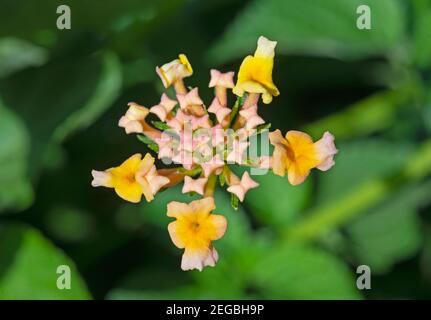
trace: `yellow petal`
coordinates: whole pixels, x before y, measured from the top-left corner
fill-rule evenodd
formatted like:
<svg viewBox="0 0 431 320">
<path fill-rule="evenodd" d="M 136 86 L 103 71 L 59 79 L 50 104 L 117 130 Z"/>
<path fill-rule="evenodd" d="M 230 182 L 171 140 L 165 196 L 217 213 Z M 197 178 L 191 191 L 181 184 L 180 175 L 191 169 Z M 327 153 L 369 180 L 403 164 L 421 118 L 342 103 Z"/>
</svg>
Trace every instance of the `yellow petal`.
<svg viewBox="0 0 431 320">
<path fill-rule="evenodd" d="M 130 157 L 126 160 L 118 167 L 117 167 L 110 169 L 110 171 L 114 176 L 115 177 L 121 176 L 122 177 L 131 175 L 133 177 L 138 169 L 141 162 L 141 154 L 137 153 Z"/>
<path fill-rule="evenodd" d="M 310 168 L 309 170 L 308 167 L 303 165 L 299 162 L 295 162 L 290 165 L 288 169 L 288 178 L 289 182 L 293 185 L 298 185 L 305 181 L 305 180 L 308 176 L 310 172 Z"/>
<path fill-rule="evenodd" d="M 303 182 L 309 174 L 310 170 L 316 167 L 319 163 L 317 156 L 316 149 L 314 144 L 311 138 L 308 134 L 298 131 L 288 131 L 286 135 L 286 139 L 289 145 L 288 149 L 290 150 L 291 154 L 288 155 L 291 161 L 288 165 L 288 174 L 289 182 L 294 185 L 297 185 Z"/>
<path fill-rule="evenodd" d="M 168 227 L 168 231 L 172 241 L 176 247 L 177 247 L 181 249 L 185 248 L 185 244 L 182 237 L 178 234 L 178 221 L 174 221 L 174 222 L 169 223 Z"/>
<path fill-rule="evenodd" d="M 210 239 L 213 240 L 217 240 L 221 238 L 225 234 L 227 227 L 227 221 L 225 217 L 221 215 L 210 215 L 208 218 L 208 223 L 212 225 L 213 230 L 209 234 Z"/>
<path fill-rule="evenodd" d="M 272 73 L 274 61 L 274 49 L 276 45 L 276 41 L 271 41 L 261 36 L 258 41 L 258 46 L 254 56 L 247 56 L 243 61 L 239 70 L 237 83 L 233 90 L 236 95 L 242 96 L 244 92 L 254 93 L 258 93 L 262 94 L 263 103 L 270 103 L 273 96 L 279 96 L 279 91 L 273 82 L 272 77 Z"/>
<path fill-rule="evenodd" d="M 193 69 L 186 55 L 184 54 L 179 54 L 179 59 L 181 63 L 185 68 L 190 75 L 193 74 Z"/>
<path fill-rule="evenodd" d="M 170 86 L 175 82 L 184 78 L 192 75 L 193 70 L 187 58 L 184 54 L 180 54 L 178 59 L 176 59 L 170 62 L 165 64 L 161 67 L 157 67 L 156 70 L 157 73 L 161 79 L 166 89 Z"/>
<path fill-rule="evenodd" d="M 116 193 L 123 199 L 130 202 L 135 203 L 137 203 L 141 201 L 142 193 L 142 189 L 139 183 L 135 182 L 131 183 L 128 180 L 124 179 L 118 179 L 116 182 L 115 189 Z"/>
</svg>

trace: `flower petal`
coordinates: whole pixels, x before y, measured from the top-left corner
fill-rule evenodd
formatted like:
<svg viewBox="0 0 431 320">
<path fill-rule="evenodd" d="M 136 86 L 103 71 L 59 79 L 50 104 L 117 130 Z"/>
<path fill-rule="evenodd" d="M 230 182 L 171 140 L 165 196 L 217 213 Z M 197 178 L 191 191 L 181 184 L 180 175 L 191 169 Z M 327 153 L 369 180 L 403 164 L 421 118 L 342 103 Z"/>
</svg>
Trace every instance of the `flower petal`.
<svg viewBox="0 0 431 320">
<path fill-rule="evenodd" d="M 191 208 L 190 208 L 188 204 L 175 201 L 173 201 L 167 204 L 167 216 L 175 218 L 179 219 L 183 216 L 191 215 L 189 214 L 193 213 Z"/>
<path fill-rule="evenodd" d="M 335 163 L 334 159 L 334 155 L 338 153 L 338 151 L 335 146 L 334 141 L 334 137 L 330 132 L 325 132 L 322 138 L 315 143 L 316 152 L 317 154 L 317 158 L 320 163 L 317 167 L 319 170 L 326 171 L 330 169 Z"/>
<path fill-rule="evenodd" d="M 109 172 L 103 171 L 92 170 L 91 173 L 93 177 L 91 184 L 94 187 L 98 187 L 100 186 L 112 188 L 113 186 L 112 176 Z"/>
</svg>

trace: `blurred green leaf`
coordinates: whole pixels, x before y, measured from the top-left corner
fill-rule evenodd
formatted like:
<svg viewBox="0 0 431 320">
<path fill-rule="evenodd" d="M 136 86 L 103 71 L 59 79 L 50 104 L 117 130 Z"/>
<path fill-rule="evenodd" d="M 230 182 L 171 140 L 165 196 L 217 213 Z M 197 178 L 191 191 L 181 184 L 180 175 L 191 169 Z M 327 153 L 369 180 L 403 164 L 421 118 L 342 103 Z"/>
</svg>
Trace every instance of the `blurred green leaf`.
<svg viewBox="0 0 431 320">
<path fill-rule="evenodd" d="M 117 57 L 113 52 L 104 53 L 103 60 L 103 65 L 98 84 L 93 94 L 82 108 L 74 112 L 63 122 L 55 129 L 53 136 L 54 141 L 58 143 L 62 142 L 69 134 L 79 129 L 88 127 L 91 124 L 112 105 L 119 95 L 121 90 L 122 80 L 121 67 Z"/>
<path fill-rule="evenodd" d="M 411 95 L 410 88 L 393 91 L 387 91 L 373 95 L 355 103 L 339 112 L 325 117 L 305 126 L 304 130 L 312 136 L 317 138 L 323 132 L 328 130 L 335 135 L 337 139 L 343 139 L 355 137 L 359 137 L 385 129 L 391 126 L 396 120 L 397 110 L 406 100 Z"/>
<path fill-rule="evenodd" d="M 419 181 L 430 173 L 431 169 L 431 140 L 427 140 L 409 156 L 407 163 L 396 175 L 396 181 L 393 174 L 388 177 L 370 179 L 356 187 L 352 188 L 348 185 L 349 191 L 342 197 L 338 197 L 333 201 L 325 202 L 315 207 L 305 218 L 288 229 L 285 233 L 285 237 L 290 241 L 309 241 L 317 238 L 325 233 L 343 225 L 357 216 L 386 199 L 403 184 Z"/>
<path fill-rule="evenodd" d="M 38 68 L 37 72 L 27 69 L 0 81 L 0 89 L 4 102 L 22 118 L 26 125 L 31 138 L 30 168 L 30 174 L 33 179 L 37 178 L 44 165 L 45 155 L 50 149 L 50 145 L 53 141 L 53 132 L 72 114 L 91 99 L 101 79 L 100 76 L 103 64 L 100 55 L 71 55 L 63 60 L 53 60 Z M 90 118 L 93 114 L 93 109 L 91 109 Z M 23 94 L 23 88 L 25 88 L 25 94 Z"/>
<path fill-rule="evenodd" d="M 27 163 L 30 144 L 27 130 L 20 118 L 7 108 L 0 102 L 0 186 L 0 213 L 6 209 L 14 209 L 21 210 L 30 205 L 33 199 L 33 192 L 31 184 L 27 176 Z"/>
<path fill-rule="evenodd" d="M 0 229 L 0 267 L 0 299 L 90 299 L 91 297 L 85 285 L 72 261 L 56 248 L 36 230 L 26 226 L 20 225 L 3 225 Z M 71 290 L 61 290 L 57 288 L 57 279 L 59 275 L 55 272 L 60 265 L 66 265 L 70 267 L 71 271 Z"/>
<path fill-rule="evenodd" d="M 416 212 L 421 203 L 429 198 L 429 192 L 431 185 L 431 181 L 422 185 L 416 186 L 406 186 L 402 192 L 395 193 L 390 199 L 367 214 L 362 216 L 347 228 L 348 233 L 352 241 L 352 247 L 357 263 L 370 266 L 373 274 L 384 273 L 395 263 L 403 259 L 409 258 L 417 252 L 422 243 L 422 238 L 420 220 Z"/>
<path fill-rule="evenodd" d="M 9 76 L 13 73 L 29 67 L 42 65 L 48 60 L 48 52 L 43 48 L 21 39 L 15 38 L 0 38 L 0 78 Z"/>
<path fill-rule="evenodd" d="M 389 54 L 403 41 L 405 19 L 402 9 L 397 1 L 387 0 L 374 1 L 370 0 L 293 0 L 289 1 L 279 0 L 268 0 L 266 1 L 254 1 L 242 12 L 237 17 L 214 47 L 209 51 L 209 57 L 213 62 L 220 63 L 254 52 L 256 42 L 259 36 L 263 35 L 278 42 L 277 52 L 283 54 L 302 54 L 330 56 L 340 58 L 362 58 L 370 55 Z M 368 5 L 371 10 L 371 30 L 359 30 L 355 24 L 359 15 L 355 12 L 360 5 Z"/>
<path fill-rule="evenodd" d="M 274 175 L 271 171 L 264 175 L 254 175 L 252 179 L 260 184 L 258 188 L 253 189 L 249 191 L 246 197 L 245 202 L 253 214 L 262 222 L 276 229 L 284 228 L 292 222 L 305 206 L 306 203 L 309 198 L 311 190 L 311 182 L 308 181 L 299 186 L 294 186 L 290 185 L 286 177 L 281 177 Z"/>
<path fill-rule="evenodd" d="M 417 1 L 412 1 L 415 15 L 413 21 L 414 24 L 413 29 L 413 57 L 417 65 L 421 68 L 426 68 L 430 66 L 431 62 L 430 55 L 431 57 L 431 43 L 429 40 L 431 37 L 431 4 L 426 1 Z"/>
<path fill-rule="evenodd" d="M 406 163 L 410 156 L 414 151 L 413 146 L 405 143 L 391 142 L 374 139 L 345 143 L 337 146 L 340 152 L 335 156 L 336 165 L 327 172 L 323 174 L 319 175 L 319 188 L 317 196 L 317 205 L 330 202 L 341 198 L 354 188 L 370 180 L 377 178 L 382 178 L 400 170 Z"/>
<path fill-rule="evenodd" d="M 63 204 L 55 205 L 48 213 L 46 217 L 46 225 L 49 231 L 59 239 L 68 242 L 78 242 L 87 238 L 92 234 L 94 226 L 93 217 L 88 213 L 82 210 Z"/>
<path fill-rule="evenodd" d="M 358 290 L 352 273 L 343 262 L 325 251 L 313 247 L 294 245 L 280 245 L 272 248 L 255 266 L 254 273 L 255 283 L 262 292 L 265 298 L 272 299 L 357 299 L 362 298 Z"/>
</svg>

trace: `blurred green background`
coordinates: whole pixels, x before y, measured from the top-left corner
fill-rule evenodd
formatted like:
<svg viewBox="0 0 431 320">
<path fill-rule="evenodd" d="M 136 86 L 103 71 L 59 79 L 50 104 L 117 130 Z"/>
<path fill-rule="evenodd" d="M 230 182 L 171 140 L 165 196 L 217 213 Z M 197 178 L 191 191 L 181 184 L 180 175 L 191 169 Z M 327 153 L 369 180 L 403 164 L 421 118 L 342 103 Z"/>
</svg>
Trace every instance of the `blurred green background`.
<svg viewBox="0 0 431 320">
<path fill-rule="evenodd" d="M 431 298 L 431 1 L 427 0 L 224 0 L 194 1 L 172 0 L 74 1 L 0 0 L 0 299 L 148 299 L 157 298 L 368 299 Z M 314 172 L 305 184 L 294 188 L 284 179 L 269 174 L 257 178 L 262 187 L 251 191 L 237 212 L 231 209 L 228 195 L 218 192 L 216 212 L 227 215 L 229 226 L 226 236 L 214 244 L 221 255 L 217 267 L 198 272 L 181 272 L 180 267 L 181 252 L 171 243 L 167 230 L 166 203 L 172 200 L 191 200 L 176 188 L 160 193 L 151 204 L 129 205 L 110 190 L 91 188 L 91 168 L 104 169 L 120 163 L 135 152 L 147 153 L 146 147 L 133 136 L 128 136 L 116 124 L 130 100 L 149 106 L 157 103 L 163 89 L 154 68 L 173 59 L 180 53 L 186 53 L 196 71 L 186 84 L 200 87 L 201 96 L 209 103 L 212 93 L 207 87 L 210 68 L 237 71 L 243 57 L 253 52 L 260 34 L 278 42 L 273 80 L 282 92 L 270 105 L 260 107 L 263 116 L 275 128 L 304 130 L 318 139 L 326 129 L 334 133 L 339 151 L 335 167 L 326 173 Z M 70 5 L 73 29 L 60 31 L 56 27 L 56 8 L 61 4 Z M 371 290 L 357 290 L 356 285 L 356 267 L 363 264 L 370 266 L 372 274 Z M 58 290 L 56 268 L 64 263 L 72 268 L 72 290 Z M 372 30 L 356 29 L 357 7 L 365 3 L 371 7 Z"/>
</svg>

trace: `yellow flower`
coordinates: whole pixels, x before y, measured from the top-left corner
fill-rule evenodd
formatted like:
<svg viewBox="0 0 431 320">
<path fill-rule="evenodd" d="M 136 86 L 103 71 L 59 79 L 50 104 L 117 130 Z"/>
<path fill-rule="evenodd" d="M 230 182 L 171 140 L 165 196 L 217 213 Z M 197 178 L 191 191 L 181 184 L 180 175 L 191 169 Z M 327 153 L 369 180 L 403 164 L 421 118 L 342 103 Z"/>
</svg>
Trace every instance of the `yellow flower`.
<svg viewBox="0 0 431 320">
<path fill-rule="evenodd" d="M 236 85 L 233 89 L 233 92 L 237 95 L 243 97 L 244 92 L 262 94 L 262 101 L 267 104 L 271 102 L 273 96 L 279 96 L 279 91 L 273 82 L 272 77 L 272 73 L 274 61 L 274 50 L 277 42 L 268 40 L 268 39 L 262 36 L 258 40 L 258 45 L 256 50 L 254 56 L 248 55 L 243 61 L 240 68 Z"/>
<path fill-rule="evenodd" d="M 184 253 L 182 257 L 181 268 L 185 270 L 197 269 L 201 271 L 206 266 L 214 266 L 218 260 L 218 254 L 216 250 L 212 245 L 212 241 L 219 239 L 224 235 L 227 227 L 227 222 L 224 216 L 211 214 L 210 212 L 215 209 L 214 200 L 211 196 L 202 199 L 194 201 L 188 204 L 173 201 L 169 203 L 167 209 L 167 216 L 178 219 L 168 225 L 168 231 L 173 242 L 179 249 L 185 249 Z"/>
<path fill-rule="evenodd" d="M 161 67 L 157 67 L 156 70 L 157 73 L 161 79 L 165 88 L 167 88 L 179 81 L 182 82 L 183 78 L 191 76 L 193 73 L 192 67 L 187 58 L 185 54 L 180 54 L 178 59 L 176 59 L 170 62 L 165 64 Z"/>
<path fill-rule="evenodd" d="M 158 175 L 156 168 L 154 165 L 154 159 L 150 154 L 146 154 L 144 158 L 141 161 L 141 154 L 135 154 L 122 163 L 120 166 L 108 169 L 104 171 L 99 171 L 93 170 L 92 173 L 93 178 L 92 185 L 95 187 L 102 186 L 110 188 L 114 188 L 115 192 L 124 200 L 136 203 L 140 202 L 143 194 L 148 202 L 153 200 L 154 196 L 160 188 L 169 183 L 169 179 L 166 177 Z"/>
<path fill-rule="evenodd" d="M 314 143 L 309 135 L 305 133 L 297 131 L 288 131 L 284 139 L 279 129 L 269 134 L 270 142 L 275 146 L 272 158 L 272 168 L 274 173 L 280 176 L 284 176 L 287 172 L 289 182 L 293 185 L 297 185 L 303 182 L 309 174 L 310 170 L 314 168 L 324 171 L 329 170 L 335 164 L 333 157 L 338 151 L 335 146 L 333 135 L 326 131 L 322 138 L 318 141 Z"/>
</svg>

